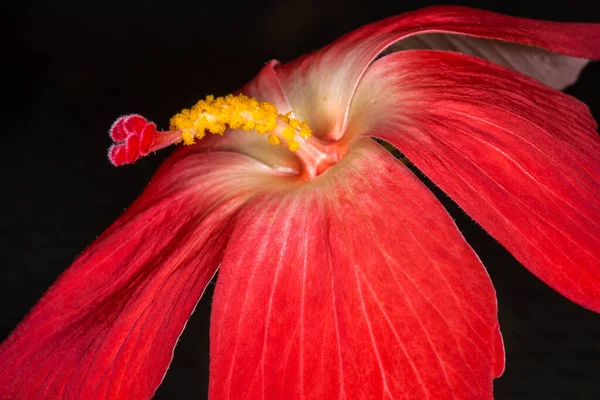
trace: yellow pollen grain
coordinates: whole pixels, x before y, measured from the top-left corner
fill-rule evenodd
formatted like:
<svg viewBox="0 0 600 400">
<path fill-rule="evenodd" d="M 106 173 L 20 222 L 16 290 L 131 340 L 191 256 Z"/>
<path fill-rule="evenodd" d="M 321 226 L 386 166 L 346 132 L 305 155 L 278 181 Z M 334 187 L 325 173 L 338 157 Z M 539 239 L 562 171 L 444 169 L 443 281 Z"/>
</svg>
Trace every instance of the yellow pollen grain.
<svg viewBox="0 0 600 400">
<path fill-rule="evenodd" d="M 194 135 L 189 130 L 186 130 L 182 131 L 182 136 L 183 140 L 186 145 L 190 145 L 195 143 L 194 139 Z"/>
<path fill-rule="evenodd" d="M 296 134 L 296 131 L 290 127 L 288 126 L 287 126 L 283 129 L 282 134 L 283 136 L 286 141 L 288 141 L 288 142 L 293 140 Z"/>
<path fill-rule="evenodd" d="M 269 143 L 276 146 L 281 144 L 280 134 L 286 140 L 291 151 L 298 151 L 300 144 L 294 138 L 298 135 L 307 140 L 311 135 L 311 131 L 306 122 L 290 117 L 291 113 L 279 114 L 275 106 L 267 102 L 260 102 L 256 99 L 240 94 L 221 97 L 208 96 L 203 100 L 198 101 L 191 109 L 185 109 L 171 118 L 170 125 L 171 130 L 180 130 L 183 142 L 188 145 L 194 144 L 195 139 L 202 139 L 207 133 L 223 135 L 228 128 L 249 131 L 254 131 L 262 135 L 267 134 Z M 282 122 L 285 126 L 279 127 Z M 271 132 L 279 132 L 277 135 Z"/>
<path fill-rule="evenodd" d="M 298 151 L 300 147 L 299 143 L 293 140 L 288 142 L 288 149 L 293 152 L 294 152 Z"/>
<path fill-rule="evenodd" d="M 270 144 L 276 146 L 281 144 L 280 138 L 273 134 L 269 134 L 268 136 L 268 140 Z"/>
<path fill-rule="evenodd" d="M 280 116 L 280 117 L 284 123 L 289 124 L 290 119 L 290 115 L 293 113 L 291 111 L 285 114 L 281 115 Z"/>
<path fill-rule="evenodd" d="M 303 121 L 300 126 L 300 136 L 305 139 L 308 139 L 312 134 L 312 132 L 308 125 L 309 124 L 305 121 Z"/>
</svg>

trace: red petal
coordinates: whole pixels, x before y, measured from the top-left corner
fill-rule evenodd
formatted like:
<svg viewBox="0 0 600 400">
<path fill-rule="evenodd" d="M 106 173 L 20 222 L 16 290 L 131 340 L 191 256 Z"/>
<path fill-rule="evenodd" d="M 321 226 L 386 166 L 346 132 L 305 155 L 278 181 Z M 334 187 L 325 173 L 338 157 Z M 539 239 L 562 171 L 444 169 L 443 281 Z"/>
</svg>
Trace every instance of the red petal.
<svg viewBox="0 0 600 400">
<path fill-rule="evenodd" d="M 268 99 L 268 101 L 276 106 L 278 110 L 285 110 L 290 108 L 286 95 L 281 86 L 275 69 L 282 65 L 277 61 L 269 61 L 261 70 L 257 76 L 242 89 L 242 93 L 248 93 L 259 99 Z"/>
<path fill-rule="evenodd" d="M 257 197 L 240 215 L 224 257 L 214 298 L 211 326 L 211 369 L 210 396 L 214 399 L 341 399 L 402 398 L 479 399 L 492 398 L 492 379 L 501 373 L 504 359 L 497 323 L 495 294 L 485 270 L 439 202 L 410 171 L 371 140 L 363 140 L 338 164 L 310 183 L 285 192 L 273 192 Z"/>
<path fill-rule="evenodd" d="M 279 78 L 292 110 L 302 119 L 308 120 L 316 136 L 327 136 L 333 139 L 339 139 L 345 131 L 347 109 L 355 89 L 366 68 L 385 48 L 402 39 L 412 35 L 431 33 L 452 33 L 525 44 L 519 51 L 518 57 L 527 56 L 516 62 L 505 60 L 507 65 L 541 79 L 549 79 L 549 83 L 560 85 L 574 81 L 585 61 L 568 58 L 562 58 L 527 46 L 533 46 L 572 56 L 593 59 L 600 59 L 600 24 L 558 23 L 530 20 L 462 7 L 443 6 L 426 8 L 371 24 L 346 35 L 324 49 L 278 68 Z M 502 50 L 489 52 L 489 47 L 503 48 L 502 41 L 473 49 L 473 54 L 497 61 L 512 53 Z M 462 44 L 480 46 L 484 41 L 472 41 L 468 38 L 462 38 Z M 465 51 L 464 46 L 450 46 L 454 50 Z M 435 48 L 440 44 L 434 41 L 429 44 Z M 561 76 L 556 82 L 551 75 Z M 512 44 L 511 50 L 518 48 Z M 554 67 L 560 70 L 553 73 Z"/>
<path fill-rule="evenodd" d="M 394 53 L 374 63 L 365 76 L 354 99 L 350 130 L 385 139 L 400 149 L 409 159 L 485 229 L 509 250 L 524 265 L 545 282 L 572 300 L 595 311 L 600 311 L 600 139 L 596 131 L 597 126 L 586 106 L 575 99 L 545 86 L 530 78 L 479 59 L 454 53 L 423 51 Z"/>
<path fill-rule="evenodd" d="M 428 49 L 459 52 L 463 54 L 476 56 L 528 75 L 551 87 L 561 90 L 574 83 L 585 65 L 590 61 L 586 59 L 562 55 L 538 48 L 509 42 L 461 35 L 441 33 L 430 33 L 414 35 L 399 41 L 386 49 L 386 53 L 413 49 Z"/>
<path fill-rule="evenodd" d="M 188 318 L 218 266 L 228 237 L 230 223 L 240 206 L 253 191 L 262 186 L 268 171 L 262 164 L 239 154 L 216 152 L 198 155 L 186 149 L 162 167 L 142 195 L 58 280 L 7 340 L 0 347 L 0 397 L 18 399 L 149 399 L 160 383 L 172 358 L 174 346 Z"/>
</svg>

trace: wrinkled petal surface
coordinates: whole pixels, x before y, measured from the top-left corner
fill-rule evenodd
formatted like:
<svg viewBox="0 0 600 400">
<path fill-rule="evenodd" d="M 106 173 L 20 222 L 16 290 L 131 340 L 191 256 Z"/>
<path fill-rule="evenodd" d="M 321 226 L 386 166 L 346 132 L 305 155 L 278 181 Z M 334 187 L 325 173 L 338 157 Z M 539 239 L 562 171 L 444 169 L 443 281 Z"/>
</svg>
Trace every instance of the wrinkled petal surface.
<svg viewBox="0 0 600 400">
<path fill-rule="evenodd" d="M 454 53 L 417 50 L 394 53 L 375 62 L 366 73 L 354 99 L 349 135 L 361 134 L 379 137 L 393 144 L 476 221 L 511 252 L 520 262 L 545 282 L 572 300 L 594 311 L 600 311 L 600 139 L 596 131 L 597 126 L 585 105 L 573 98 L 520 74 L 477 58 Z"/>
<path fill-rule="evenodd" d="M 14 399 L 150 399 L 161 381 L 171 360 L 175 344 L 187 320 L 218 266 L 230 232 L 231 222 L 240 207 L 258 186 L 262 186 L 270 170 L 262 164 L 239 154 L 222 152 L 196 154 L 190 149 L 184 149 L 164 164 L 142 195 L 100 238 L 96 240 L 58 280 L 0 348 L 0 397 Z"/>
<path fill-rule="evenodd" d="M 291 109 L 302 119 L 308 120 L 316 136 L 338 139 L 344 134 L 347 118 L 347 111 L 353 94 L 366 68 L 387 47 L 396 43 L 397 49 L 416 48 L 430 48 L 465 52 L 498 62 L 560 88 L 574 81 L 585 63 L 585 59 L 600 59 L 600 24 L 562 23 L 539 21 L 507 16 L 471 8 L 451 6 L 426 8 L 373 23 L 348 34 L 323 49 L 280 67 L 277 72 Z M 494 40 L 479 40 L 467 37 L 451 38 L 444 34 L 459 34 Z M 425 34 L 429 36 L 423 39 L 415 38 L 404 44 L 402 39 Z M 544 49 L 574 57 L 562 57 L 539 49 Z M 499 41 L 514 42 L 525 46 L 504 43 Z"/>
<path fill-rule="evenodd" d="M 427 397 L 445 399 L 484 399 L 492 397 L 492 378 L 502 373 L 504 359 L 502 343 L 497 324 L 495 293 L 486 271 L 439 202 L 411 172 L 371 139 L 361 139 L 341 162 L 316 179 L 293 190 L 270 191 L 255 197 L 241 213 L 224 256 L 214 297 L 211 327 L 211 366 L 210 399 L 421 399 Z"/>
</svg>

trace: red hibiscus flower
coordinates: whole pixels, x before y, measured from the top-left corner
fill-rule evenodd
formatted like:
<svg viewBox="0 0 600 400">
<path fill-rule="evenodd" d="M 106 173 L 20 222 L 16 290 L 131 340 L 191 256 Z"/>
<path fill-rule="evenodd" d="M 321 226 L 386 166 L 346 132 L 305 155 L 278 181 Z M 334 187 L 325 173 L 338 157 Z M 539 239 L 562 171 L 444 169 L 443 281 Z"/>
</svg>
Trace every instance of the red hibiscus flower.
<svg viewBox="0 0 600 400">
<path fill-rule="evenodd" d="M 179 335 L 212 276 L 220 270 L 212 309 L 210 398 L 217 399 L 351 399 L 492 398 L 492 381 L 504 371 L 503 345 L 498 325 L 495 293 L 487 273 L 440 203 L 412 172 L 371 138 L 390 142 L 539 278 L 574 302 L 600 312 L 600 143 L 595 123 L 585 105 L 557 90 L 573 83 L 589 59 L 600 59 L 600 25 L 540 22 L 458 7 L 433 7 L 391 18 L 353 31 L 327 47 L 288 64 L 270 63 L 235 96 L 207 99 L 174 117 L 170 131 L 161 131 L 141 116 L 123 116 L 110 130 L 115 143 L 108 155 L 117 166 L 179 141 L 186 142 L 161 167 L 139 199 L 69 267 L 0 348 L 0 396 L 13 399 L 150 399 L 166 373 Z"/>
</svg>

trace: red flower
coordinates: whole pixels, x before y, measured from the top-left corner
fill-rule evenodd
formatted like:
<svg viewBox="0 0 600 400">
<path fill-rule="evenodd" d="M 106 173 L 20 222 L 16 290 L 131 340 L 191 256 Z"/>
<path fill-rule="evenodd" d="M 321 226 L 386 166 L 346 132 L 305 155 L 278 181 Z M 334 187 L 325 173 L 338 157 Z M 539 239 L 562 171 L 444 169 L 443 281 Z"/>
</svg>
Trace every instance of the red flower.
<svg viewBox="0 0 600 400">
<path fill-rule="evenodd" d="M 121 118 L 110 131 L 117 144 L 109 153 L 114 164 L 123 164 L 182 139 L 190 144 L 208 131 L 222 133 L 224 125 L 271 132 L 271 144 L 287 141 L 289 148 L 271 145 L 263 137 L 234 130 L 179 148 L 159 170 L 140 198 L 64 273 L 0 348 L 0 396 L 13 399 L 140 399 L 152 397 L 170 363 L 176 341 L 211 277 L 220 269 L 211 316 L 211 399 L 249 399 L 492 398 L 492 379 L 500 375 L 505 364 L 494 290 L 485 270 L 439 202 L 409 170 L 369 137 L 377 137 L 393 144 L 534 274 L 571 300 L 600 312 L 600 140 L 587 107 L 559 90 L 575 81 L 588 59 L 600 59 L 600 25 L 540 22 L 458 7 L 434 7 L 398 16 L 361 28 L 325 48 L 284 66 L 272 61 L 241 92 L 271 105 L 240 97 L 212 100 L 176 116 L 171 131 L 161 132 L 139 115 Z M 238 100 L 245 109 L 233 114 Z"/>
</svg>

